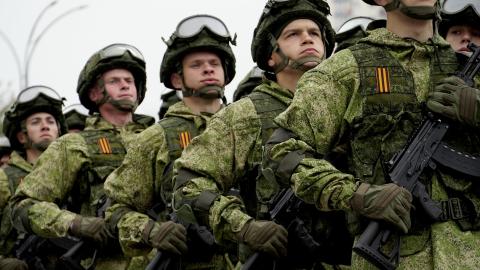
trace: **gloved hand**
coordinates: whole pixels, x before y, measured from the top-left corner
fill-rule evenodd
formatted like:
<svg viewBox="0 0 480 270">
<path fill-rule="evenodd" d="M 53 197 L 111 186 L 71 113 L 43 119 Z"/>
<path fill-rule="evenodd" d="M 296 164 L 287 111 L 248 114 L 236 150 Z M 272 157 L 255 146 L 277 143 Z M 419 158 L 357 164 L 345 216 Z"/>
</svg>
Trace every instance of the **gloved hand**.
<svg viewBox="0 0 480 270">
<path fill-rule="evenodd" d="M 249 246 L 253 250 L 267 253 L 275 257 L 286 256 L 287 252 L 288 232 L 283 226 L 279 225 L 272 221 L 248 221 L 244 226 L 238 235 L 239 241 L 243 242 Z"/>
<path fill-rule="evenodd" d="M 441 80 L 439 84 L 435 86 L 434 91 L 430 93 L 427 102 L 427 107 L 432 111 L 446 117 L 474 127 L 478 127 L 480 120 L 480 113 L 479 109 L 480 97 L 480 90 L 471 87 L 465 84 L 463 80 L 456 76 L 451 76 Z"/>
<path fill-rule="evenodd" d="M 28 270 L 28 266 L 24 261 L 14 258 L 3 258 L 1 259 L 0 260 L 0 270 Z"/>
<path fill-rule="evenodd" d="M 74 219 L 70 226 L 69 230 L 70 234 L 77 237 L 82 238 L 90 239 L 94 241 L 98 244 L 103 245 L 107 243 L 109 237 L 111 237 L 110 233 L 109 233 L 104 219 L 97 217 L 85 217 L 78 214 Z"/>
<path fill-rule="evenodd" d="M 411 225 L 410 212 L 412 197 L 411 193 L 404 188 L 392 183 L 381 185 L 372 185 L 362 182 L 353 195 L 351 202 L 352 209 L 362 215 L 373 219 L 384 220 L 396 226 L 406 234 Z"/>
<path fill-rule="evenodd" d="M 144 241 L 149 245 L 162 251 L 166 251 L 174 254 L 181 255 L 187 253 L 187 247 L 186 240 L 187 242 L 186 230 L 183 225 L 170 221 L 159 223 L 153 221 L 144 229 Z"/>
</svg>

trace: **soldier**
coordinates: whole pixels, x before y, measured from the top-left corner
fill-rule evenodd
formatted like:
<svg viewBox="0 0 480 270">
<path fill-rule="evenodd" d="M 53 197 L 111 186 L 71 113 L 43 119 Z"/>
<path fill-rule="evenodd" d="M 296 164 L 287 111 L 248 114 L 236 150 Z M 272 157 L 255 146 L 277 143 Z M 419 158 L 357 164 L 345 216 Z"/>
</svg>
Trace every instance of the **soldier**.
<svg viewBox="0 0 480 270">
<path fill-rule="evenodd" d="M 12 149 L 10 143 L 7 137 L 3 135 L 1 135 L 0 138 L 0 168 L 2 168 L 6 166 L 10 158 L 10 153 L 11 155 Z"/>
<path fill-rule="evenodd" d="M 469 52 L 467 45 L 471 42 L 475 43 L 478 46 L 480 46 L 480 2 L 473 0 L 459 1 L 447 0 L 443 3 L 442 14 L 441 12 L 442 20 L 439 25 L 439 32 L 441 36 L 445 38 L 447 42 L 449 42 L 455 51 L 460 52 Z"/>
<path fill-rule="evenodd" d="M 255 87 L 261 84 L 263 76 L 263 70 L 257 67 L 259 66 L 254 66 L 240 82 L 233 94 L 233 102 L 237 101 L 251 93 Z"/>
<path fill-rule="evenodd" d="M 222 99 L 225 87 L 235 76 L 235 58 L 229 43 L 235 44 L 225 24 L 218 18 L 208 15 L 195 15 L 186 18 L 179 23 L 167 44 L 168 47 L 161 64 L 160 79 L 168 88 L 182 92 L 183 100 L 171 106 L 163 119 L 140 134 L 136 142 L 129 151 L 122 165 L 111 174 L 105 183 L 106 194 L 116 203 L 109 211 L 112 224 L 116 225 L 123 250 L 128 255 L 135 255 L 143 249 L 148 251 L 153 247 L 165 252 L 179 255 L 186 253 L 185 228 L 181 225 L 167 220 L 166 217 L 171 211 L 172 175 L 173 162 L 178 158 L 193 138 L 204 131 L 212 115 L 222 108 Z M 209 254 L 210 250 L 192 250 L 185 258 L 184 267 L 188 269 L 224 269 L 233 268 L 233 264 L 228 257 L 225 250 L 218 248 L 214 257 L 202 256 L 203 253 Z"/>
<path fill-rule="evenodd" d="M 366 31 L 376 29 L 381 27 L 385 27 L 386 21 L 381 19 L 377 20 L 369 17 L 359 16 L 350 19 L 344 22 L 339 28 L 336 33 L 335 37 L 337 44 L 335 49 L 335 53 L 353 45 L 357 43 L 358 40 L 367 36 Z"/>
<path fill-rule="evenodd" d="M 271 221 L 256 221 L 256 200 L 255 181 L 261 159 L 262 147 L 274 128 L 273 118 L 287 107 L 292 100 L 296 83 L 305 71 L 314 67 L 331 54 L 334 44 L 334 32 L 327 18 L 330 12 L 328 4 L 323 1 L 309 0 L 276 1 L 269 0 L 255 30 L 251 50 L 253 59 L 265 73 L 266 79 L 250 95 L 228 106 L 213 117 L 206 131 L 196 138 L 175 163 L 176 172 L 173 204 L 178 214 L 193 213 L 199 223 L 212 228 L 216 241 L 221 244 L 241 243 L 255 251 L 263 251 L 276 257 L 286 255 L 287 231 L 281 226 Z M 232 188 L 239 189 L 242 200 L 237 196 L 228 195 Z"/>
<path fill-rule="evenodd" d="M 110 234 L 102 216 L 105 199 L 103 183 L 110 172 L 120 165 L 128 147 L 137 135 L 154 121 L 153 118 L 134 114 L 135 109 L 143 100 L 146 90 L 145 60 L 139 50 L 129 44 L 112 44 L 98 51 L 90 57 L 79 76 L 77 90 L 81 102 L 93 115 L 87 118 L 85 128 L 82 132 L 68 134 L 53 143 L 38 160 L 33 171 L 21 182 L 13 198 L 13 223 L 18 230 L 49 238 L 72 236 L 95 242 L 99 245 L 108 245 L 107 241 Z M 101 250 L 96 262 L 96 269 L 127 269 L 129 262 L 115 245 Z"/>
<path fill-rule="evenodd" d="M 182 100 L 181 99 L 177 94 L 177 91 L 173 90 L 171 91 L 169 91 L 161 95 L 161 99 L 162 101 L 160 109 L 158 115 L 160 120 L 161 119 L 162 119 L 167 111 L 169 107 L 178 102 Z"/>
<path fill-rule="evenodd" d="M 82 131 L 85 127 L 85 121 L 89 114 L 88 111 L 83 105 L 79 104 L 73 104 L 71 105 L 66 107 L 63 111 L 63 112 L 68 129 L 68 133 L 74 133 Z"/>
<path fill-rule="evenodd" d="M 11 144 L 12 153 L 11 158 L 6 167 L 0 170 L 0 219 L 1 223 L 0 230 L 0 254 L 11 258 L 0 261 L 0 269 L 15 269 L 15 264 L 22 269 L 27 267 L 25 263 L 12 258 L 15 256 L 13 247 L 18 237 L 17 232 L 12 228 L 10 212 L 11 212 L 10 205 L 7 205 L 8 201 L 15 191 L 19 184 L 26 175 L 32 171 L 34 165 L 39 157 L 51 143 L 61 135 L 66 133 L 66 126 L 62 112 L 63 100 L 58 93 L 49 87 L 39 85 L 29 87 L 21 91 L 11 109 L 6 112 L 3 124 L 3 129 Z"/>
<path fill-rule="evenodd" d="M 475 183 L 461 175 L 450 174 L 447 170 L 439 167 L 434 171 L 426 171 L 422 176 L 421 180 L 432 199 L 440 201 L 446 210 L 441 213 L 445 222 L 432 223 L 419 205 L 411 212 L 412 195 L 407 190 L 393 183 L 386 183 L 386 162 L 407 143 L 409 136 L 420 124 L 422 117 L 422 102 L 427 100 L 430 110 L 437 96 L 441 98 L 435 112 L 454 120 L 444 139 L 453 148 L 473 154 L 479 154 L 478 115 L 479 91 L 468 86 L 456 77 L 446 77 L 458 68 L 456 57 L 449 44 L 434 32 L 433 24 L 439 11 L 437 0 L 364 0 L 367 4 L 383 6 L 387 13 L 387 27 L 374 30 L 354 46 L 339 52 L 316 68 L 306 73 L 299 82 L 294 100 L 287 110 L 274 120 L 281 127 L 274 132 L 265 150 L 265 161 L 279 182 L 292 187 L 296 195 L 306 203 L 314 204 L 319 211 L 343 210 L 365 218 L 383 221 L 392 225 L 392 232 L 400 231 L 406 234 L 401 237 L 399 269 L 476 269 L 480 261 L 480 253 L 477 247 L 480 243 L 478 231 L 478 194 Z M 327 154 L 337 142 L 346 142 L 349 147 L 344 149 L 349 158 L 350 165 L 347 170 L 340 171 L 329 162 Z M 355 253 L 352 258 L 352 268 L 365 269 L 376 268 Z M 361 233 L 365 226 L 352 221 L 356 228 L 355 233 Z M 392 247 L 393 236 L 384 248 Z M 280 162 L 289 164 L 288 168 L 278 166 Z M 421 165 L 412 160 L 413 166 Z M 457 224 L 450 218 L 458 218 Z"/>
</svg>

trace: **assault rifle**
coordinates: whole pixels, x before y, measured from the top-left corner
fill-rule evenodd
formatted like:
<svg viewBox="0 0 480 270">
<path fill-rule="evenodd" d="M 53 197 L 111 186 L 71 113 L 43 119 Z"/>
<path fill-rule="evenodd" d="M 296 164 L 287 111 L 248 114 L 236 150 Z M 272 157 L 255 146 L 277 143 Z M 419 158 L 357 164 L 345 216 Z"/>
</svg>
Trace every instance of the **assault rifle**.
<svg viewBox="0 0 480 270">
<path fill-rule="evenodd" d="M 185 257 L 188 261 L 205 261 L 212 257 L 215 251 L 214 246 L 215 244 L 213 234 L 205 226 L 201 226 L 196 223 L 187 221 L 179 218 L 176 213 L 169 214 L 170 220 L 183 225 L 187 232 L 187 244 L 189 251 Z M 176 255 L 171 254 L 159 251 L 158 252 L 154 259 L 150 262 L 145 270 L 162 270 L 181 269 L 181 257 Z"/>
<path fill-rule="evenodd" d="M 480 161 L 475 158 L 452 149 L 442 141 L 449 128 L 449 124 L 429 113 L 420 126 L 414 133 L 407 145 L 387 163 L 389 180 L 411 192 L 429 218 L 433 221 L 445 220 L 443 208 L 440 202 L 433 201 L 428 194 L 423 184 L 418 181 L 420 176 L 427 167 L 434 169 L 439 165 L 472 178 L 480 178 Z M 353 247 L 354 251 L 380 269 L 395 269 L 399 262 L 400 244 L 400 237 L 397 231 L 377 221 L 371 221 Z M 468 48 L 473 52 L 464 68 L 455 75 L 463 79 L 468 85 L 473 86 L 474 78 L 480 68 L 480 49 L 471 43 Z M 385 244 L 390 240 L 393 245 L 387 248 Z M 453 217 L 456 209 L 449 209 Z"/>
<path fill-rule="evenodd" d="M 275 203 L 269 213 L 272 220 L 286 228 L 289 232 L 289 245 L 296 248 L 288 248 L 289 252 L 293 252 L 297 251 L 302 253 L 302 259 L 298 260 L 283 260 L 279 261 L 263 253 L 257 252 L 248 258 L 242 268 L 243 270 L 268 269 L 287 269 L 292 268 L 291 263 L 298 264 L 299 262 L 303 266 L 313 264 L 316 255 L 317 257 L 320 246 L 309 233 L 302 220 L 296 216 L 300 208 L 304 203 L 296 196 L 291 188 L 286 188 L 277 194 L 273 200 Z"/>
</svg>

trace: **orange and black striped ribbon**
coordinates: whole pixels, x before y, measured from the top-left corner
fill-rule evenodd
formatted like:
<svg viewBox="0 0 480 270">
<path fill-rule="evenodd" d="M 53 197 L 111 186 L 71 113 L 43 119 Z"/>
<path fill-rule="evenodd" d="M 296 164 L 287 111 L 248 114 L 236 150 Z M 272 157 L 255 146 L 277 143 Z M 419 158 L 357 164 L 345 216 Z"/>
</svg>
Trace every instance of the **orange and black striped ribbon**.
<svg viewBox="0 0 480 270">
<path fill-rule="evenodd" d="M 180 135 L 180 144 L 183 150 L 184 149 L 189 145 L 189 144 L 191 140 L 191 137 L 189 132 L 181 132 Z"/>
<path fill-rule="evenodd" d="M 109 142 L 107 138 L 100 138 L 98 141 L 98 143 L 100 150 L 103 154 L 111 154 L 112 152 L 112 150 Z"/>
<path fill-rule="evenodd" d="M 390 80 L 389 73 L 386 67 L 377 67 L 376 70 L 376 83 L 377 93 L 389 93 L 390 91 Z"/>
</svg>

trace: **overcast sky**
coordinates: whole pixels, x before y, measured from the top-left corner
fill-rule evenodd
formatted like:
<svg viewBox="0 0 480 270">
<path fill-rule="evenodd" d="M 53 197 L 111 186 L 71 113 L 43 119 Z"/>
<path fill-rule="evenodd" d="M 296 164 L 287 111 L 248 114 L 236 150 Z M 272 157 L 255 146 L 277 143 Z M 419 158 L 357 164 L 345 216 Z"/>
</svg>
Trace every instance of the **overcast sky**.
<svg viewBox="0 0 480 270">
<path fill-rule="evenodd" d="M 233 47 L 237 62 L 237 74 L 234 79 L 226 88 L 226 95 L 229 101 L 238 83 L 254 64 L 251 59 L 250 48 L 253 32 L 264 6 L 266 0 L 121 0 L 58 0 L 56 4 L 48 8 L 38 23 L 30 45 L 33 45 L 44 29 L 48 28 L 37 42 L 30 63 L 29 74 L 29 85 L 42 84 L 49 86 L 61 93 L 67 100 L 66 105 L 79 102 L 76 92 L 77 78 L 87 59 L 96 51 L 112 43 L 129 43 L 140 49 L 146 58 L 147 66 L 147 89 L 146 97 L 137 112 L 157 117 L 160 101 L 160 94 L 168 90 L 159 81 L 159 68 L 166 47 L 161 37 L 168 39 L 181 19 L 194 14 L 211 14 L 223 20 L 232 34 L 237 33 L 237 46 Z M 0 104 L 11 96 L 11 92 L 18 92 L 21 86 L 19 73 L 24 71 L 25 51 L 29 35 L 37 17 L 53 0 L 0 0 Z M 10 40 L 19 59 L 21 71 L 12 51 L 5 41 L 5 36 Z M 85 5 L 84 9 L 74 11 L 61 18 L 49 26 L 52 21 L 70 10 Z M 354 7 L 345 7 L 350 0 L 336 0 L 342 8 L 354 10 Z M 335 17 L 334 25 L 338 25 L 348 18 Z"/>
</svg>

